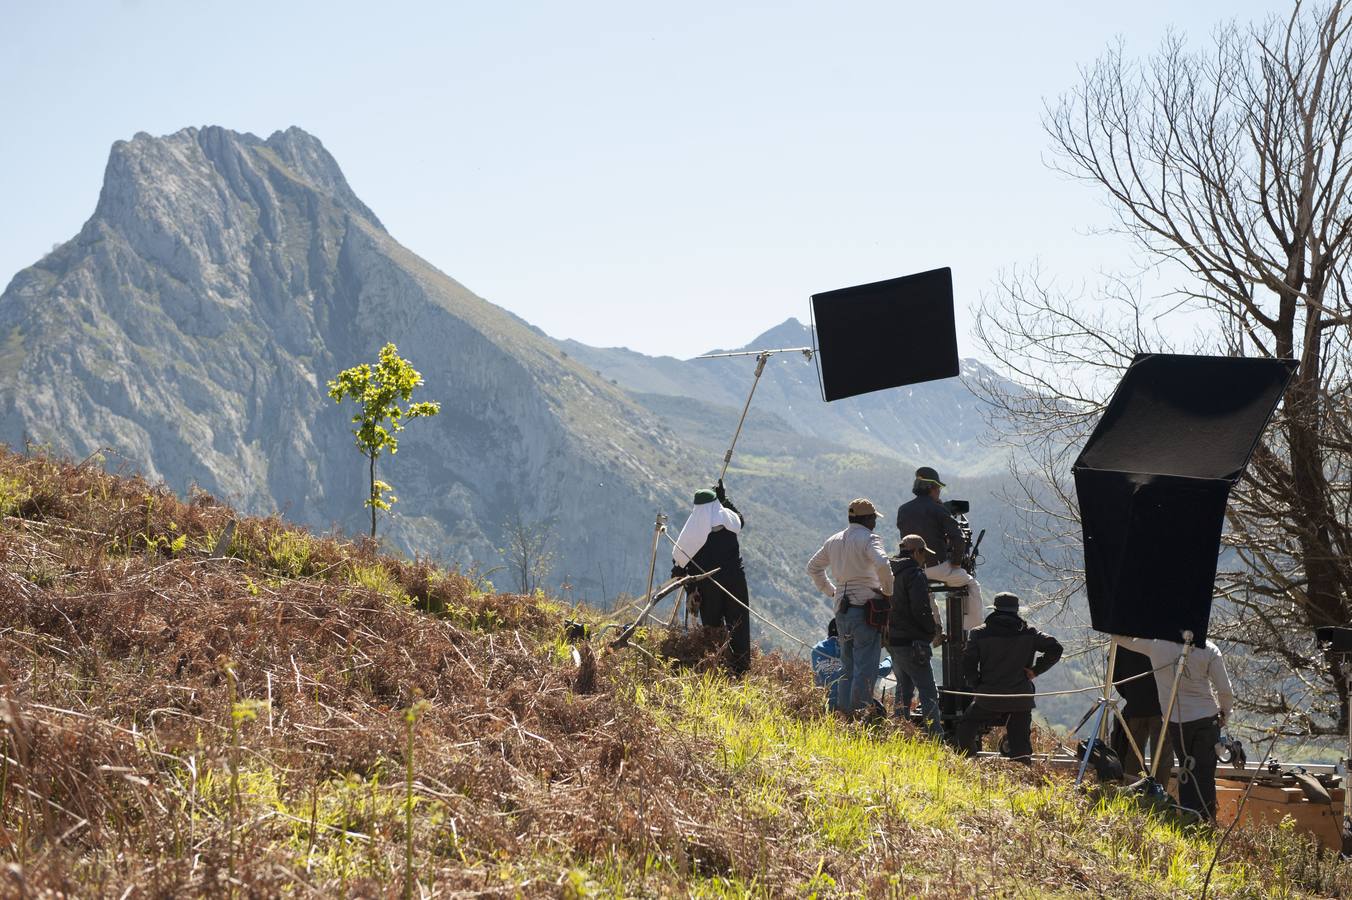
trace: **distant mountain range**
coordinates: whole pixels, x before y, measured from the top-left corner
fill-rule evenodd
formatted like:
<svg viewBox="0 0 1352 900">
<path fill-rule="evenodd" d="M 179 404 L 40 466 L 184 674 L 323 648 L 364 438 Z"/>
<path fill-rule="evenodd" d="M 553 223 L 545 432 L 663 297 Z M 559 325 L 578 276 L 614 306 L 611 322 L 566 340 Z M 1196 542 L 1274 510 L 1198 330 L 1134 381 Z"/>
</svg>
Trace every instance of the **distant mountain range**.
<svg viewBox="0 0 1352 900">
<path fill-rule="evenodd" d="M 647 575 L 655 512 L 666 511 L 678 530 L 694 490 L 714 480 L 752 381 L 755 359 L 679 360 L 556 340 L 476 295 L 400 245 L 353 191 L 320 141 L 295 127 L 263 139 L 210 126 L 157 138 L 142 134 L 113 146 L 95 212 L 75 237 L 15 276 L 0 298 L 0 439 L 17 448 L 33 442 L 80 458 L 109 447 L 111 466 L 125 465 L 182 491 L 195 484 L 252 512 L 280 511 L 315 528 L 363 533 L 364 466 L 347 431 L 348 412 L 326 398 L 325 381 L 393 340 L 427 379 L 423 397 L 442 401 L 442 415 L 415 423 L 403 434 L 400 453 L 380 464 L 402 500 L 381 525 L 384 539 L 403 550 L 457 563 L 512 587 L 501 567 L 510 521 L 548 532 L 555 558 L 547 583 L 570 598 L 610 607 L 621 593 L 639 593 Z M 824 404 L 812 365 L 799 354 L 779 354 L 767 366 L 726 483 L 749 519 L 742 543 L 755 603 L 806 640 L 815 640 L 830 612 L 802 574 L 806 559 L 826 535 L 843 526 L 845 505 L 853 496 L 869 495 L 887 511 L 906 498 L 915 465 L 934 464 L 951 483 L 950 496 L 970 496 L 975 525 L 988 528 L 986 581 L 1017 582 L 1002 540 L 1011 516 L 996 497 L 1005 456 L 991 447 L 974 396 L 960 379 Z M 810 330 L 792 318 L 749 343 L 751 349 L 810 346 Z M 965 379 L 996 377 L 980 364 L 966 361 Z M 658 576 L 670 565 L 663 547 Z"/>
<path fill-rule="evenodd" d="M 963 362 L 963 379 L 953 379 L 868 394 L 830 403 L 822 402 L 815 364 L 796 352 L 771 356 L 754 398 L 754 411 L 775 415 L 795 433 L 889 458 L 934 460 L 942 468 L 967 475 L 987 475 L 1004 470 L 1005 450 L 993 450 L 986 440 L 986 425 L 964 380 L 993 380 L 998 376 L 973 359 Z M 752 386 L 755 358 L 695 359 L 653 358 L 624 349 L 600 349 L 565 340 L 562 345 L 568 353 L 635 394 L 687 398 L 740 411 Z M 815 346 L 811 329 L 792 317 L 740 348 L 710 349 L 709 353 Z M 904 346 L 909 336 L 898 335 L 898 347 Z M 735 418 L 727 430 L 730 441 Z"/>
</svg>

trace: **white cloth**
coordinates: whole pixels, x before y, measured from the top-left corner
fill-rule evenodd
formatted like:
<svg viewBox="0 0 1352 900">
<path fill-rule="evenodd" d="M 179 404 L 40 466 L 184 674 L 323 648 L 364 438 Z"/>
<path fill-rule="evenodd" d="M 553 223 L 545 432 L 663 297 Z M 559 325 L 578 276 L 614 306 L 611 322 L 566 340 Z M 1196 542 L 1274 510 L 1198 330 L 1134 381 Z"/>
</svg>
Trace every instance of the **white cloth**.
<svg viewBox="0 0 1352 900">
<path fill-rule="evenodd" d="M 963 630 L 969 631 L 984 622 L 985 612 L 981 587 L 972 574 L 961 567 L 950 562 L 942 562 L 924 569 L 927 579 L 939 582 L 952 587 L 969 586 L 963 606 Z"/>
<path fill-rule="evenodd" d="M 1184 723 L 1211 717 L 1222 711 L 1228 719 L 1233 705 L 1233 692 L 1222 655 L 1212 643 L 1202 647 L 1193 647 L 1185 660 L 1170 721 Z M 1119 645 L 1148 656 L 1154 670 L 1161 711 L 1166 710 L 1174 679 L 1175 667 L 1184 647 L 1181 643 L 1155 639 L 1118 637 Z"/>
<path fill-rule="evenodd" d="M 819 589 L 834 600 L 837 613 L 844 610 L 846 598 L 851 605 L 864 605 L 876 590 L 887 595 L 892 595 L 894 578 L 889 558 L 883 549 L 881 538 L 862 525 L 852 522 L 845 530 L 829 537 L 809 561 L 806 571 Z M 825 574 L 828 568 L 835 582 Z"/>
<path fill-rule="evenodd" d="M 684 524 L 673 548 L 672 554 L 674 565 L 685 566 L 703 546 L 714 527 L 721 527 L 738 534 L 743 524 L 737 514 L 723 507 L 721 503 L 715 501 L 695 505 L 690 515 Z"/>
</svg>

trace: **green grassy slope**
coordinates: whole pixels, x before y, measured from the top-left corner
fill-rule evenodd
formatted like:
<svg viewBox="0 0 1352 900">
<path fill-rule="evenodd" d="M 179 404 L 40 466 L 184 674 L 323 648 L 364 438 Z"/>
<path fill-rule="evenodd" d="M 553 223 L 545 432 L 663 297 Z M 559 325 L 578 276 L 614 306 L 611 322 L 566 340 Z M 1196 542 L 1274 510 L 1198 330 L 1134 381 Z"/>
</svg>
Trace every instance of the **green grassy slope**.
<svg viewBox="0 0 1352 900">
<path fill-rule="evenodd" d="M 421 896 L 1042 896 L 1083 893 L 1125 897 L 1196 896 L 1216 840 L 1102 788 L 1080 794 L 1051 772 L 963 761 L 902 727 L 845 725 L 827 716 L 801 662 L 760 656 L 746 679 L 729 682 L 696 638 L 646 630 L 631 649 L 607 654 L 602 639 L 575 649 L 560 639 L 567 610 L 545 598 L 498 594 L 455 572 L 380 554 L 371 544 L 315 537 L 274 520 L 240 519 L 204 494 L 184 501 L 142 482 L 52 460 L 0 454 L 0 850 L 6 894 L 99 896 L 401 896 L 406 886 Z M 1227 844 L 1212 885 L 1218 897 L 1346 895 L 1352 878 L 1285 831 L 1258 831 Z"/>
</svg>

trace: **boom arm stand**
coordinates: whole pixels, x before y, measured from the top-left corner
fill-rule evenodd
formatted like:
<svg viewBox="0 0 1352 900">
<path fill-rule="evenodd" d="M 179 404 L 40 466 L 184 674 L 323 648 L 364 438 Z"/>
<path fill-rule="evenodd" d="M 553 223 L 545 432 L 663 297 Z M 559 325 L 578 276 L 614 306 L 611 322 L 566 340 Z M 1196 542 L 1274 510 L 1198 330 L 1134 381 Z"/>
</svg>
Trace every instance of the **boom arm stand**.
<svg viewBox="0 0 1352 900">
<path fill-rule="evenodd" d="M 738 439 L 749 410 L 754 394 L 769 358 L 773 354 L 787 352 L 800 352 L 810 362 L 815 351 L 809 347 L 787 348 L 753 351 L 740 351 L 725 353 L 709 354 L 695 358 L 702 359 L 727 358 L 753 355 L 757 357 L 757 364 L 751 389 L 749 393 L 730 446 L 725 454 L 719 478 L 720 482 L 726 474 Z"/>
</svg>

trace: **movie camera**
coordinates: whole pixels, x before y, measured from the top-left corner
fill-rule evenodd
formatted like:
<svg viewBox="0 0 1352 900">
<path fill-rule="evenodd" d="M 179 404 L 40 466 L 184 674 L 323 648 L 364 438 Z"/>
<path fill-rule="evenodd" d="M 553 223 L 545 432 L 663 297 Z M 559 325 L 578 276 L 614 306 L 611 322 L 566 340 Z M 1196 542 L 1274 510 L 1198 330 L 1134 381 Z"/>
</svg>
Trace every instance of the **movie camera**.
<svg viewBox="0 0 1352 900">
<path fill-rule="evenodd" d="M 970 504 L 968 500 L 954 499 L 942 502 L 958 524 L 962 532 L 965 544 L 962 561 L 962 566 L 967 572 L 974 574 L 975 570 L 981 559 L 979 549 L 986 532 L 983 528 L 973 540 L 973 529 L 967 517 L 970 510 Z"/>
</svg>

